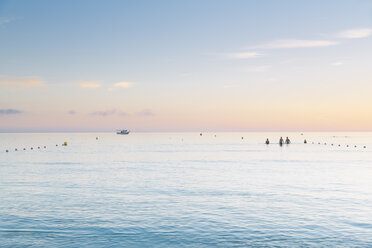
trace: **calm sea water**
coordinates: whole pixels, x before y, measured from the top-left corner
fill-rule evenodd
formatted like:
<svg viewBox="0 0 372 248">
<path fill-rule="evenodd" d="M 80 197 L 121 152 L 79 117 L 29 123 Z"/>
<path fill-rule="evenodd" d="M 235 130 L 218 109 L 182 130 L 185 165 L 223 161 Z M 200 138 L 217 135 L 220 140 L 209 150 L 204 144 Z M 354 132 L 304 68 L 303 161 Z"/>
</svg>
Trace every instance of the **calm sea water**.
<svg viewBox="0 0 372 248">
<path fill-rule="evenodd" d="M 372 247 L 372 133 L 266 133 L 203 133 L 203 137 L 196 133 L 135 133 L 125 136 L 108 133 L 50 133 L 46 134 L 0 134 L 0 247 L 250 247 Z M 289 136 L 294 143 L 280 147 L 277 143 L 280 136 Z M 276 144 L 264 145 L 267 137 Z M 69 146 L 60 146 L 66 140 Z M 305 137 L 309 144 L 302 144 Z"/>
</svg>

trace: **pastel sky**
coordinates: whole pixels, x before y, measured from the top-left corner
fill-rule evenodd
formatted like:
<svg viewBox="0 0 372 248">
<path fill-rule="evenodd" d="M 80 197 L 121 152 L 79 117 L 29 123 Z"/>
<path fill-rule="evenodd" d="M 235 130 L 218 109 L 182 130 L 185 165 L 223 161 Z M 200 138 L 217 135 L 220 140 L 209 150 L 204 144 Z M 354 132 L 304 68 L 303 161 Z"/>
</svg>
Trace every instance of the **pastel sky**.
<svg viewBox="0 0 372 248">
<path fill-rule="evenodd" d="M 248 0 L 220 1 L 214 0 L 162 1 L 123 0 L 117 1 L 46 1 L 8 1 L 0 0 L 0 132 L 47 131 L 110 131 L 120 128 L 136 131 L 310 131 L 361 131 L 372 130 L 372 0 L 320 0 L 306 1 Z"/>
</svg>

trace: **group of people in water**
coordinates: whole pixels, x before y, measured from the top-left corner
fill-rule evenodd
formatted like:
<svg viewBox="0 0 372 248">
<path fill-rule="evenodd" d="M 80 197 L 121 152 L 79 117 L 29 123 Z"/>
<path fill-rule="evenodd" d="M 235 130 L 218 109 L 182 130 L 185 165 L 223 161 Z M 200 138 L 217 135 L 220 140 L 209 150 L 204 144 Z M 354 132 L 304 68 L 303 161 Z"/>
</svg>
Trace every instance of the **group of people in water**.
<svg viewBox="0 0 372 248">
<path fill-rule="evenodd" d="M 285 141 L 284 141 L 282 137 L 280 137 L 279 141 L 279 145 L 283 145 L 284 143 L 285 142 L 286 144 L 290 144 L 291 142 L 289 138 L 287 136 Z M 270 144 L 270 142 L 268 138 L 267 139 L 265 143 L 267 144 Z"/>
</svg>

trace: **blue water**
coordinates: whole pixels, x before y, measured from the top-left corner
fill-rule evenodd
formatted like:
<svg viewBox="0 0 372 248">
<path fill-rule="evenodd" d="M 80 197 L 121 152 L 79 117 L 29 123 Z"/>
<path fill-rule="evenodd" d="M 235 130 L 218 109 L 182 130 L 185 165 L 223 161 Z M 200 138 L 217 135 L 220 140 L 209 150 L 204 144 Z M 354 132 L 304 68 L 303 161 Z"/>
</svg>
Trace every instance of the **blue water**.
<svg viewBox="0 0 372 248">
<path fill-rule="evenodd" d="M 0 134 L 0 247 L 250 247 L 372 247 L 372 133 L 269 133 L 204 133 L 202 137 L 197 133 L 135 133 L 125 136 L 108 133 L 50 133 L 46 134 Z M 288 136 L 293 140 L 291 145 L 263 144 L 267 137 L 276 144 L 280 136 Z M 60 146 L 65 141 L 69 142 L 67 146 Z M 305 137 L 309 144 L 302 144 Z"/>
</svg>

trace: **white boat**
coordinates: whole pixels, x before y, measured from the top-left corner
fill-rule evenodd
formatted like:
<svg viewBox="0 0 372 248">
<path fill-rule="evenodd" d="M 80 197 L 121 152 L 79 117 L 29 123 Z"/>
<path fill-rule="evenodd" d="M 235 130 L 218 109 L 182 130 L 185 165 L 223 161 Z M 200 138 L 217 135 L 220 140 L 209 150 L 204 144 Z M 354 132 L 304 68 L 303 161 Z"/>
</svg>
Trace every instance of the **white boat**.
<svg viewBox="0 0 372 248">
<path fill-rule="evenodd" d="M 117 132 L 115 133 L 122 135 L 126 135 L 130 133 L 130 131 L 128 130 L 117 130 Z"/>
</svg>

